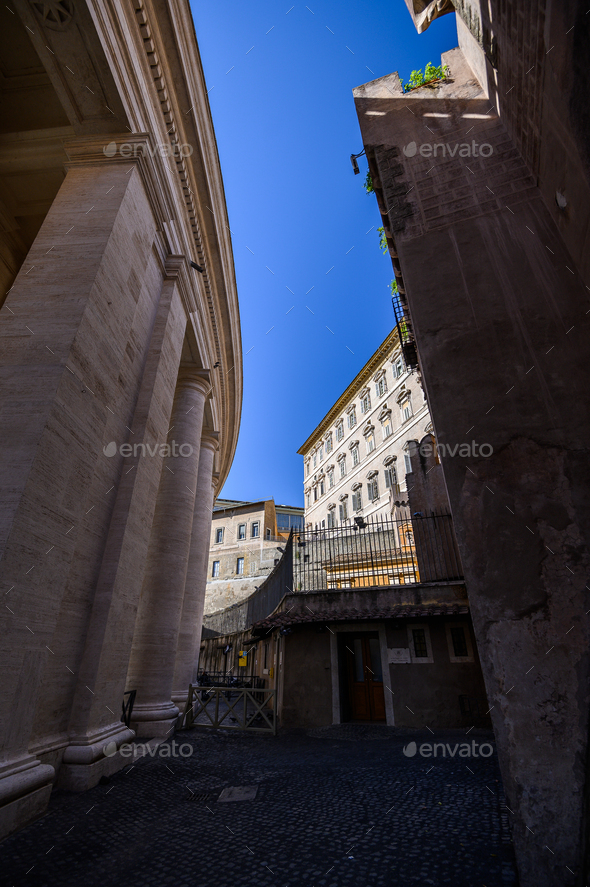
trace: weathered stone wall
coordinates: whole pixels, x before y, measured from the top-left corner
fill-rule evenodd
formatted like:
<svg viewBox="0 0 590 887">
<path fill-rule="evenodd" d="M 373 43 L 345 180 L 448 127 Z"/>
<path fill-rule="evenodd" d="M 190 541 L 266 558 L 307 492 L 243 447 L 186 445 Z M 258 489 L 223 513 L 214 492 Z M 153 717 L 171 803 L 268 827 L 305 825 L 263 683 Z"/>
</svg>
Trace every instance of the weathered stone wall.
<svg viewBox="0 0 590 887">
<path fill-rule="evenodd" d="M 504 115 L 505 101 L 498 89 L 500 115 L 456 49 L 442 57 L 451 66 L 451 81 L 403 95 L 391 77 L 355 90 L 357 107 L 396 270 L 409 304 L 428 400 L 440 443 L 453 444 L 475 438 L 494 447 L 490 458 L 446 457 L 443 462 L 504 777 L 523 885 L 570 884 L 584 854 L 580 834 L 586 773 L 588 721 L 588 584 L 590 521 L 588 451 L 590 420 L 586 395 L 590 383 L 586 347 L 588 237 L 587 182 L 572 125 L 561 137 L 572 146 L 571 157 L 556 149 L 553 135 L 539 138 L 552 114 L 570 121 L 569 91 L 552 79 L 563 62 L 544 62 L 542 109 L 524 85 L 525 62 L 518 49 L 530 40 L 538 62 L 540 3 L 528 17 L 509 2 L 504 20 L 512 60 L 501 74 L 508 92 L 514 85 L 513 110 Z M 410 143 L 467 143 L 472 139 L 493 147 L 490 156 L 409 157 L 402 149 Z M 559 217 L 552 191 L 543 181 L 543 169 L 548 177 L 572 181 L 570 210 Z M 561 33 L 558 49 L 566 55 L 574 38 Z M 517 68 L 520 80 L 505 80 Z M 499 44 L 499 59 L 509 47 Z M 571 28 L 578 19 L 573 7 Z"/>
</svg>

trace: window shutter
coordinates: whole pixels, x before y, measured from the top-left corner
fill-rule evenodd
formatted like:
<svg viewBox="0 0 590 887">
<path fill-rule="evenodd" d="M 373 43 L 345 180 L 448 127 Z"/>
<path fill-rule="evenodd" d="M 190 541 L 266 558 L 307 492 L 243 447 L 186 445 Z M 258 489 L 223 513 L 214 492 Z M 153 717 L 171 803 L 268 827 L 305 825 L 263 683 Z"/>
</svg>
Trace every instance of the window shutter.
<svg viewBox="0 0 590 887">
<path fill-rule="evenodd" d="M 343 506 L 341 503 L 339 506 L 339 516 L 341 522 L 344 518 L 343 510 Z"/>
</svg>

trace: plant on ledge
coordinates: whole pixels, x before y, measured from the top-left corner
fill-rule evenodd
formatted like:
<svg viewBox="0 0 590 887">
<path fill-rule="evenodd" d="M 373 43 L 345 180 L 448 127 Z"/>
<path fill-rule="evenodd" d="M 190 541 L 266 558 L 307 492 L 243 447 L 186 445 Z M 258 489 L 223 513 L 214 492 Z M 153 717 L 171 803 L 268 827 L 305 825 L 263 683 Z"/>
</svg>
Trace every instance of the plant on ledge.
<svg viewBox="0 0 590 887">
<path fill-rule="evenodd" d="M 417 70 L 412 71 L 409 82 L 405 85 L 400 78 L 404 92 L 408 92 L 414 89 L 427 84 L 427 83 L 439 80 L 445 80 L 449 72 L 449 67 L 445 65 L 436 66 L 429 62 L 426 66 L 424 72 Z"/>
<path fill-rule="evenodd" d="M 364 184 L 365 189 L 367 194 L 373 193 L 374 190 L 373 185 L 372 178 L 370 170 L 367 170 L 366 178 Z"/>
</svg>

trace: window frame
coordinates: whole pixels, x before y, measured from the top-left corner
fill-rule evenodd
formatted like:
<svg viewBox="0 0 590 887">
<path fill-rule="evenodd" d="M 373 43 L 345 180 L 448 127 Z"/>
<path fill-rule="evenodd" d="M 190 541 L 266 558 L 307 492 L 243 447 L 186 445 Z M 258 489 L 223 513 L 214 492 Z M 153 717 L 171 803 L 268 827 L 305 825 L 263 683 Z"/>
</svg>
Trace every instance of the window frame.
<svg viewBox="0 0 590 887">
<path fill-rule="evenodd" d="M 236 563 L 236 575 L 244 575 L 244 557 L 238 557 Z"/>
<path fill-rule="evenodd" d="M 260 521 L 254 521 L 251 526 L 251 534 L 250 538 L 260 538 Z"/>
<path fill-rule="evenodd" d="M 407 626 L 408 645 L 410 650 L 411 663 L 420 664 L 433 664 L 434 660 L 433 656 L 429 625 L 426 623 L 418 623 L 410 622 Z M 414 650 L 414 643 L 413 630 L 418 629 L 424 630 L 425 640 L 428 654 L 427 657 L 416 657 Z"/>
<path fill-rule="evenodd" d="M 225 527 L 217 527 L 215 530 L 215 544 L 223 544 L 224 538 L 224 533 Z"/>
<path fill-rule="evenodd" d="M 220 567 L 220 561 L 215 559 L 212 563 L 211 578 L 217 578 L 219 577 Z"/>
<path fill-rule="evenodd" d="M 247 537 L 247 523 L 238 523 L 237 540 L 240 541 L 245 541 Z M 243 529 L 243 535 L 241 534 Z"/>
<path fill-rule="evenodd" d="M 473 663 L 475 660 L 470 628 L 467 622 L 445 622 L 445 629 L 449 654 L 450 663 Z M 465 642 L 468 653 L 466 657 L 457 657 L 455 653 L 451 629 L 458 628 L 463 629 Z"/>
</svg>

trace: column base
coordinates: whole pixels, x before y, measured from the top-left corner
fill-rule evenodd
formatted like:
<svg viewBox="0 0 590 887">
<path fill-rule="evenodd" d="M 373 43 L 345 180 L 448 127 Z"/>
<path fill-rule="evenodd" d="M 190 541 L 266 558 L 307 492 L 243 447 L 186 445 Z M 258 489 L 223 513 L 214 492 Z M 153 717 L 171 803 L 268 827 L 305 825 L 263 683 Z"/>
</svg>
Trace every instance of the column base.
<svg viewBox="0 0 590 887">
<path fill-rule="evenodd" d="M 164 739 L 171 738 L 177 723 L 180 709 L 171 701 L 163 703 L 146 703 L 134 706 L 131 724 L 138 738 L 160 738 Z"/>
<path fill-rule="evenodd" d="M 29 756 L 8 764 L 0 775 L 0 840 L 43 814 L 47 806 L 52 789 L 55 772 L 53 767 L 42 764 L 37 760 Z"/>
<path fill-rule="evenodd" d="M 102 776 L 109 776 L 131 763 L 129 755 L 122 753 L 121 748 L 134 738 L 135 732 L 120 722 L 116 723 L 84 735 L 73 737 L 64 753 L 62 765 L 59 770 L 57 784 L 59 788 L 71 791 L 84 791 L 97 785 Z"/>
</svg>

